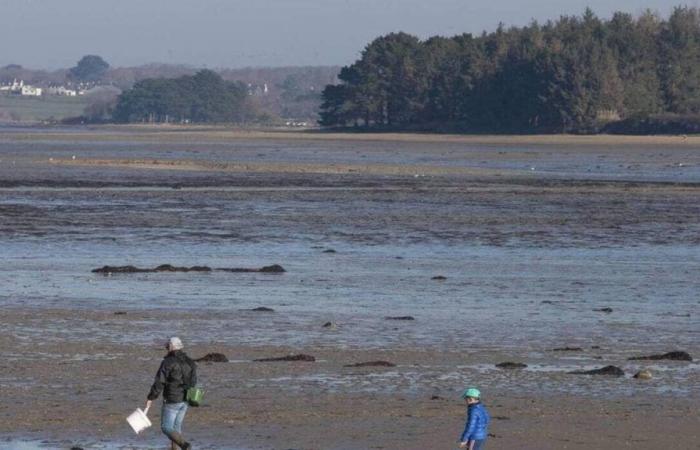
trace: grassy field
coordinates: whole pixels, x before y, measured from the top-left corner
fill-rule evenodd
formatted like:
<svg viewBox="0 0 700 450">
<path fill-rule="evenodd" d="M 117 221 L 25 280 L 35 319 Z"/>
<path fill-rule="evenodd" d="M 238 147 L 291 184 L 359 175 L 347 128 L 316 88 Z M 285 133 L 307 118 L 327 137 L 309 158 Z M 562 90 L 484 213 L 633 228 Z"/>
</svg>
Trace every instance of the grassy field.
<svg viewBox="0 0 700 450">
<path fill-rule="evenodd" d="M 65 97 L 55 96 L 27 97 L 4 95 L 0 95 L 0 121 L 5 120 L 28 122 L 37 122 L 49 120 L 60 120 L 69 117 L 80 116 L 87 105 L 87 100 L 83 97 Z"/>
</svg>

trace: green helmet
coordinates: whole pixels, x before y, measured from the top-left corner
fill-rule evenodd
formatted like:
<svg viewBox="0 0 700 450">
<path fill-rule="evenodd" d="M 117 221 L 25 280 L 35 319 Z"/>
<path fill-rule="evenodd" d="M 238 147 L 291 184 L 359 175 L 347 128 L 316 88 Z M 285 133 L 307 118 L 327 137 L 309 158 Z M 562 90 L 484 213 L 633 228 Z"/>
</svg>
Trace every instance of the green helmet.
<svg viewBox="0 0 700 450">
<path fill-rule="evenodd" d="M 462 395 L 462 398 L 465 399 L 469 397 L 478 399 L 482 396 L 479 390 L 475 388 L 467 388 Z"/>
</svg>

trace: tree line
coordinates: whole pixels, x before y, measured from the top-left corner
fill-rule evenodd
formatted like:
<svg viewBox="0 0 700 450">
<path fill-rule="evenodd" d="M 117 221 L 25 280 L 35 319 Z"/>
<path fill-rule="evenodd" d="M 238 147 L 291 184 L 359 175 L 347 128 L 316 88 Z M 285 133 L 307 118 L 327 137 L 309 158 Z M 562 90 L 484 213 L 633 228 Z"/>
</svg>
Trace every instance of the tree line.
<svg viewBox="0 0 700 450">
<path fill-rule="evenodd" d="M 202 70 L 193 75 L 184 75 L 177 78 L 151 78 L 138 81 L 129 89 L 120 94 L 111 116 L 114 121 L 126 123 L 135 122 L 164 123 L 172 122 L 181 123 L 242 123 L 250 121 L 255 115 L 254 109 L 248 100 L 248 90 L 244 83 L 224 80 L 219 74 L 210 70 Z"/>
<path fill-rule="evenodd" d="M 589 8 L 580 16 L 567 16 L 542 24 L 534 22 L 527 26 L 507 28 L 500 25 L 496 31 L 479 35 L 464 34 L 450 38 L 434 37 L 424 40 L 405 33 L 393 33 L 376 39 L 364 49 L 359 60 L 341 70 L 338 84 L 329 85 L 323 90 L 320 123 L 324 126 L 483 132 L 597 132 L 608 126 L 629 123 L 631 128 L 654 122 L 658 116 L 667 122 L 671 115 L 696 127 L 700 121 L 693 119 L 700 111 L 700 11 L 696 8 L 678 6 L 666 20 L 649 11 L 636 17 L 619 11 L 608 20 L 600 19 Z"/>
</svg>

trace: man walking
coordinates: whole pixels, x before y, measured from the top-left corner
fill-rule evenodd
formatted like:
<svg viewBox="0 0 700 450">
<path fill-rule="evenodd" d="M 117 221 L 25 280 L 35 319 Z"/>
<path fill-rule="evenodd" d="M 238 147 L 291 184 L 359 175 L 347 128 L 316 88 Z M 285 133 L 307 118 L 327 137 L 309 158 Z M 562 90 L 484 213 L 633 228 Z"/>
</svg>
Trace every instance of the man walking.
<svg viewBox="0 0 700 450">
<path fill-rule="evenodd" d="M 147 397 L 146 408 L 150 408 L 153 401 L 163 393 L 163 404 L 161 416 L 161 428 L 163 432 L 171 441 L 171 450 L 177 450 L 178 446 L 181 450 L 191 450 L 191 444 L 185 440 L 182 434 L 182 424 L 188 408 L 186 400 L 186 393 L 189 388 L 196 386 L 196 363 L 187 356 L 183 349 L 183 342 L 177 337 L 171 337 L 165 345 L 168 352 L 164 358 L 157 373 L 153 384 Z"/>
</svg>

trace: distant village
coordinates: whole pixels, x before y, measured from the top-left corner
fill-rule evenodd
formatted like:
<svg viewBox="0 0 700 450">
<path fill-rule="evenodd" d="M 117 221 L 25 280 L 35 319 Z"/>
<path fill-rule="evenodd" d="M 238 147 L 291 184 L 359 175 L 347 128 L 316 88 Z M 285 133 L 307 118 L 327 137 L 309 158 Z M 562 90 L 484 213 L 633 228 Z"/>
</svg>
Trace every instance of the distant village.
<svg viewBox="0 0 700 450">
<path fill-rule="evenodd" d="M 27 84 L 22 80 L 14 80 L 12 83 L 0 84 L 0 94 L 25 96 L 32 97 L 39 97 L 43 95 L 47 95 L 73 97 L 84 95 L 89 89 L 95 86 L 81 84 L 77 86 L 50 85 L 46 87 L 41 87 Z"/>
<path fill-rule="evenodd" d="M 0 84 L 0 94 L 30 97 L 40 97 L 45 95 L 71 97 L 81 96 L 98 87 L 93 83 L 81 83 L 76 86 L 54 85 L 43 87 L 31 85 L 26 83 L 22 80 L 15 80 L 11 83 Z M 269 89 L 268 84 L 256 85 L 248 82 L 247 87 L 249 96 L 264 96 L 269 94 Z"/>
<path fill-rule="evenodd" d="M 47 87 L 41 87 L 27 84 L 22 80 L 15 80 L 12 83 L 0 84 L 0 94 L 33 97 L 40 97 L 44 95 L 74 97 L 84 95 L 90 88 L 95 86 L 79 85 L 74 87 L 72 86 L 67 87 L 62 85 L 51 85 Z"/>
</svg>

